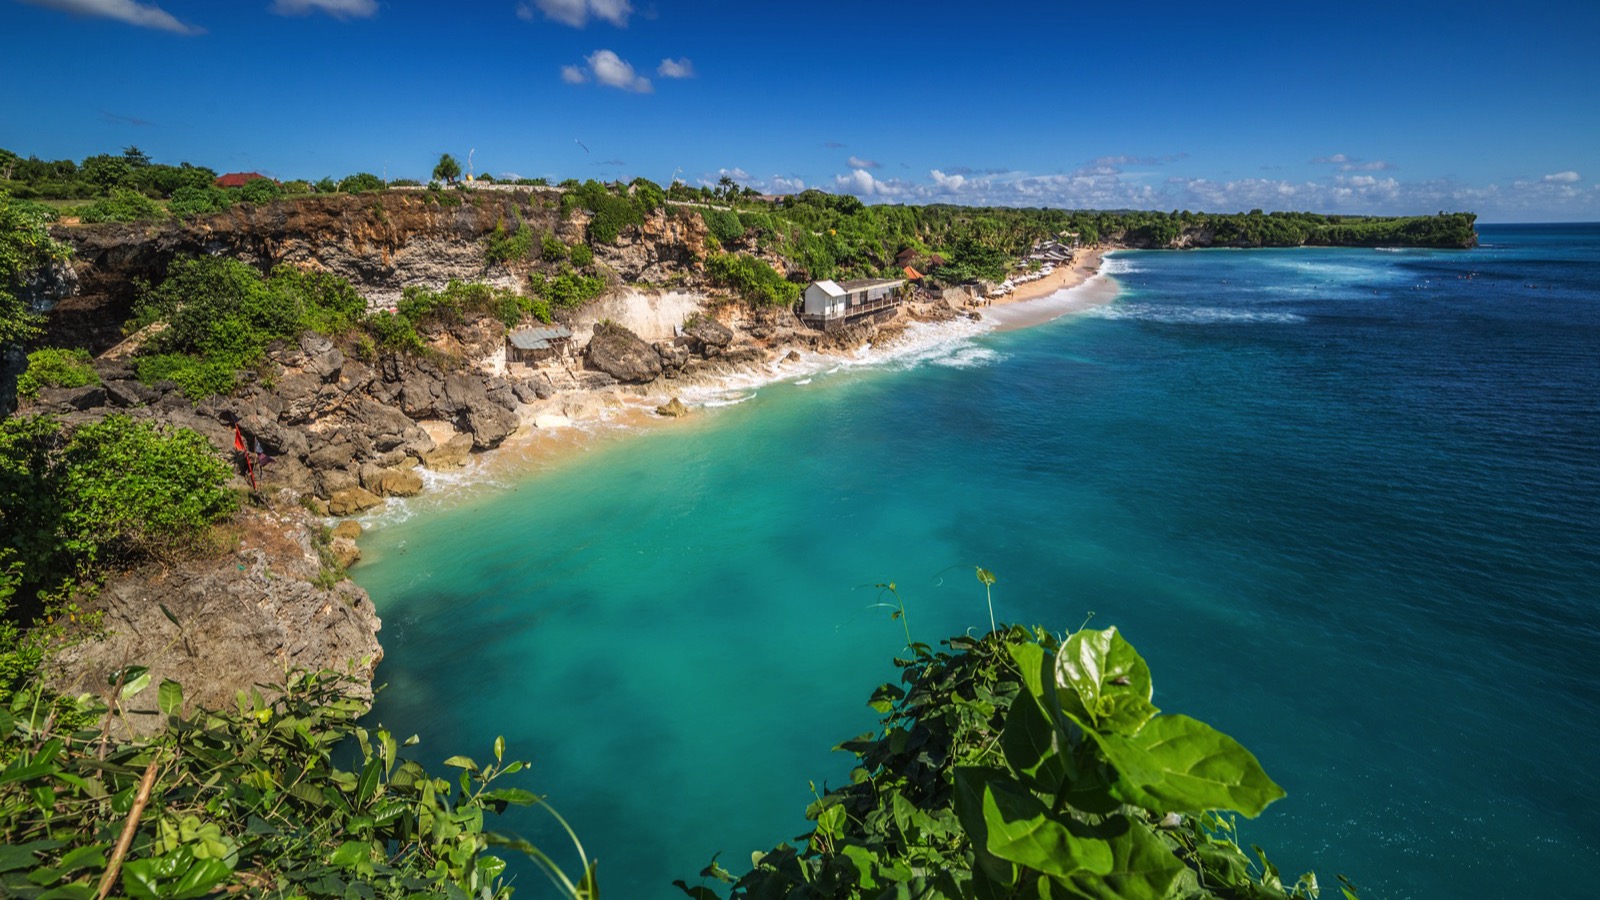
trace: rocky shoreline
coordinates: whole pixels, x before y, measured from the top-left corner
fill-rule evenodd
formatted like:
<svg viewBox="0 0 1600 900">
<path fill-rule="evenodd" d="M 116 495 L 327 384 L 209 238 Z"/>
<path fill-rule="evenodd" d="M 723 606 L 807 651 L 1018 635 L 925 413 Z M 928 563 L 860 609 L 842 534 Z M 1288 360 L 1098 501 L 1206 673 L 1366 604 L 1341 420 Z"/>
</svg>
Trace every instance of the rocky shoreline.
<svg viewBox="0 0 1600 900">
<path fill-rule="evenodd" d="M 512 435 L 597 420 L 620 408 L 659 405 L 663 417 L 688 414 L 679 391 L 772 377 L 774 367 L 808 354 L 848 354 L 864 346 L 891 341 L 913 322 L 955 320 L 957 312 L 941 303 L 908 307 L 884 319 L 825 334 L 806 328 L 788 310 L 754 310 L 732 303 L 708 303 L 668 340 L 647 341 L 615 320 L 597 322 L 580 358 L 535 368 L 505 363 L 504 327 L 491 318 L 471 319 L 427 336 L 430 346 L 450 350 L 434 356 L 386 353 L 364 361 L 317 333 L 273 348 L 235 394 L 191 403 L 175 383 L 141 384 L 125 360 L 107 356 L 94 361 L 101 384 L 82 388 L 46 388 L 20 412 L 50 412 L 70 426 L 115 413 L 199 431 L 222 453 L 233 453 L 235 425 L 252 453 L 258 445 L 270 461 L 257 469 L 257 491 L 228 538 L 237 544 L 207 555 L 115 573 L 81 603 L 85 613 L 99 613 L 105 637 L 70 648 L 58 660 L 64 688 L 106 685 L 109 674 L 133 661 L 150 667 L 152 679 L 177 679 L 201 705 L 231 704 L 236 692 L 276 682 L 291 668 L 347 670 L 368 684 L 383 653 L 376 636 L 382 625 L 366 592 L 342 577 L 342 568 L 359 560 L 354 521 L 329 529 L 329 519 L 357 515 L 425 488 L 420 470 L 450 470 L 503 445 Z M 160 718 L 136 705 L 124 718 L 134 729 Z"/>
</svg>

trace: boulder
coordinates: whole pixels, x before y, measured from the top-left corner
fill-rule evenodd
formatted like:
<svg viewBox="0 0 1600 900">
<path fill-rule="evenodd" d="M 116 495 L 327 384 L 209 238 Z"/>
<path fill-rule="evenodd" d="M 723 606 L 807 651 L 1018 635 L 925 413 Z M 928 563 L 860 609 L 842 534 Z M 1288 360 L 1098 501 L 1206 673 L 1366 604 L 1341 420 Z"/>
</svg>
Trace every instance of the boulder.
<svg viewBox="0 0 1600 900">
<path fill-rule="evenodd" d="M 439 408 L 446 415 L 457 414 L 486 406 L 490 404 L 484 384 L 479 379 L 463 374 L 453 374 L 445 378 Z"/>
<path fill-rule="evenodd" d="M 474 450 L 492 449 L 498 446 L 508 437 L 516 431 L 520 421 L 516 415 L 508 410 L 492 404 L 487 404 L 466 410 L 457 420 L 458 428 L 471 433 Z"/>
<path fill-rule="evenodd" d="M 47 387 L 39 389 L 38 400 L 41 405 L 62 409 L 85 410 L 106 405 L 107 391 L 101 385 L 89 385 L 84 387 L 66 388 Z"/>
<path fill-rule="evenodd" d="M 333 527 L 331 535 L 335 539 L 342 538 L 352 540 L 356 539 L 362 533 L 363 529 L 360 523 L 353 520 L 343 520 Z"/>
<path fill-rule="evenodd" d="M 441 414 L 440 399 L 444 392 L 444 387 L 440 380 L 420 371 L 409 371 L 402 380 L 399 398 L 402 412 L 411 419 L 436 418 Z"/>
<path fill-rule="evenodd" d="M 125 408 L 146 405 L 158 396 L 151 390 L 135 380 L 128 380 L 107 381 L 103 384 L 108 402 L 114 405 Z"/>
<path fill-rule="evenodd" d="M 594 334 L 585 351 L 588 366 L 605 373 L 623 383 L 646 383 L 659 377 L 663 371 L 660 357 L 652 347 L 631 331 L 617 324 L 602 322 L 596 326 Z"/>
<path fill-rule="evenodd" d="M 423 454 L 422 461 L 427 468 L 434 470 L 464 466 L 474 444 L 473 436 L 469 434 L 457 434 L 441 445 L 437 445 L 434 449 Z"/>
<path fill-rule="evenodd" d="M 680 417 L 688 415 L 689 410 L 681 401 L 678 397 L 672 397 L 669 402 L 657 407 L 655 411 L 659 415 L 665 417 Z"/>
<path fill-rule="evenodd" d="M 369 465 L 362 468 L 360 478 L 363 487 L 374 494 L 381 497 L 393 496 L 406 497 L 414 496 L 423 490 L 423 482 L 420 476 L 408 469 L 390 468 Z"/>
<path fill-rule="evenodd" d="M 361 559 L 361 551 L 353 539 L 336 537 L 329 542 L 329 550 L 340 567 L 347 569 Z"/>
<path fill-rule="evenodd" d="M 336 468 L 315 472 L 313 479 L 316 487 L 316 493 L 321 496 L 331 498 L 342 491 L 359 488 L 359 476 L 357 472 L 347 468 Z"/>
<path fill-rule="evenodd" d="M 711 316 L 702 314 L 694 317 L 683 328 L 682 335 L 689 340 L 690 349 L 697 354 L 709 357 L 719 353 L 733 341 L 733 331 Z"/>
<path fill-rule="evenodd" d="M 354 486 L 333 492 L 329 499 L 329 510 L 333 516 L 344 516 L 353 515 L 382 504 L 383 499 L 359 486 Z"/>
</svg>

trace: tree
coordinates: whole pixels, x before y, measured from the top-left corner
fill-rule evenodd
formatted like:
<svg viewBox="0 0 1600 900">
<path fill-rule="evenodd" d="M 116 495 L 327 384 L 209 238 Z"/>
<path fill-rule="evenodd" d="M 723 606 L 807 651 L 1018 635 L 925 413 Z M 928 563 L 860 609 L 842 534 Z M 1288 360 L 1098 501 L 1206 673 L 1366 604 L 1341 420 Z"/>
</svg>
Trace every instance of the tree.
<svg viewBox="0 0 1600 900">
<path fill-rule="evenodd" d="M 150 157 L 142 151 L 135 145 L 124 148 L 122 156 L 130 168 L 136 169 L 151 165 Z"/>
<path fill-rule="evenodd" d="M 459 178 L 461 174 L 461 168 L 458 162 L 449 154 L 445 152 L 440 158 L 432 173 L 433 179 L 443 181 L 449 184 L 454 184 Z"/>
</svg>

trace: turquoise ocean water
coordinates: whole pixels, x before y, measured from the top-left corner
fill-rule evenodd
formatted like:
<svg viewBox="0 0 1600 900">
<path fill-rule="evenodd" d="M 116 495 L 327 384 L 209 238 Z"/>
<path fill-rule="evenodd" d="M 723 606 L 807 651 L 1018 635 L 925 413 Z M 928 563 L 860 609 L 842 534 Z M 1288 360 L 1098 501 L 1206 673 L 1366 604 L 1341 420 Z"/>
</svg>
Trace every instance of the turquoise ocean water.
<svg viewBox="0 0 1600 900">
<path fill-rule="evenodd" d="M 1152 664 L 1159 706 L 1205 719 L 1251 747 L 1289 795 L 1241 830 L 1289 872 L 1346 873 L 1375 897 L 1588 896 L 1600 852 L 1600 227 L 1482 227 L 1483 247 L 1469 251 L 1282 250 L 1115 254 L 1109 267 L 1124 289 L 1114 304 L 1023 331 L 933 340 L 923 352 L 763 387 L 668 426 L 590 440 L 584 453 L 418 499 L 376 518 L 356 574 L 384 616 L 383 694 L 370 719 L 423 737 L 422 756 L 485 755 L 497 733 L 533 770 L 520 784 L 547 795 L 579 831 L 611 898 L 668 898 L 716 852 L 738 872 L 751 852 L 802 833 L 810 782 L 838 781 L 849 761 L 829 748 L 874 724 L 865 700 L 905 641 L 872 584 L 895 580 L 907 599 L 912 637 L 926 642 L 989 623 L 973 564 L 994 570 L 999 618 L 1066 629 L 1117 624 Z M 552 848 L 561 842 L 549 820 L 534 812 L 502 824 Z M 547 896 L 542 878 L 524 868 L 520 896 Z"/>
</svg>

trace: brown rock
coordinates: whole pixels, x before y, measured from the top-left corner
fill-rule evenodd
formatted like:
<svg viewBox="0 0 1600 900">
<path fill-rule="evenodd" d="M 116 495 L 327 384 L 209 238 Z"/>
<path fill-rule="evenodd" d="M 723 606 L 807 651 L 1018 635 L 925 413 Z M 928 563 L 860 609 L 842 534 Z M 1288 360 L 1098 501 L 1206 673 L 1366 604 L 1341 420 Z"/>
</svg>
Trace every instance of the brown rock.
<svg viewBox="0 0 1600 900">
<path fill-rule="evenodd" d="M 341 517 L 355 514 L 379 505 L 383 502 L 382 498 L 361 487 L 349 487 L 333 493 L 329 500 L 330 514 Z"/>
<path fill-rule="evenodd" d="M 405 469 L 364 466 L 361 472 L 361 481 L 364 488 L 381 497 L 392 496 L 409 497 L 420 493 L 423 487 L 422 479 L 415 472 Z"/>
<path fill-rule="evenodd" d="M 588 365 L 625 383 L 645 383 L 655 379 L 663 373 L 661 358 L 651 346 L 625 327 L 612 323 L 602 322 L 595 327 L 594 335 L 585 351 Z"/>
<path fill-rule="evenodd" d="M 665 417 L 680 417 L 688 415 L 689 410 L 681 401 L 678 397 L 673 397 L 669 402 L 657 407 L 655 411 L 659 415 Z"/>
<path fill-rule="evenodd" d="M 336 537 L 329 542 L 329 549 L 340 566 L 347 569 L 361 559 L 361 552 L 355 541 L 349 538 L 340 538 Z"/>
<path fill-rule="evenodd" d="M 363 529 L 359 522 L 347 519 L 340 522 L 333 527 L 332 532 L 332 537 L 336 539 L 343 538 L 353 540 L 357 538 L 362 533 Z"/>
<path fill-rule="evenodd" d="M 464 465 L 473 447 L 473 437 L 469 434 L 457 434 L 444 444 L 423 455 L 423 463 L 428 468 L 434 470 L 459 467 Z"/>
</svg>

